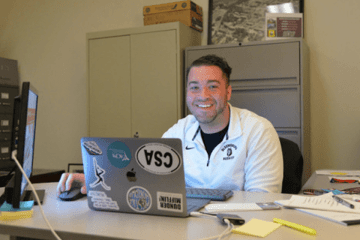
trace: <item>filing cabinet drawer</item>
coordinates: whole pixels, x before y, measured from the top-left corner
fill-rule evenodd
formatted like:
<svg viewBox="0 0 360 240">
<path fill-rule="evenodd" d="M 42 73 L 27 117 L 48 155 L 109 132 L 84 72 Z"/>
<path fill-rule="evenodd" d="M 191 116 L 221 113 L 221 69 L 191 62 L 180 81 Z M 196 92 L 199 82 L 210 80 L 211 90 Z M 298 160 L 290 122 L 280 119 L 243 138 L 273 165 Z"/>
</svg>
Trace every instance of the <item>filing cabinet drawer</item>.
<svg viewBox="0 0 360 240">
<path fill-rule="evenodd" d="M 188 50 L 186 58 L 187 58 L 187 64 L 191 64 L 195 60 L 202 56 L 209 54 L 214 54 L 226 59 L 228 63 L 232 68 L 232 72 L 230 80 L 237 80 L 236 84 L 243 87 L 245 86 L 284 85 L 296 85 L 300 84 L 299 76 L 300 72 L 299 42 L 290 42 L 288 43 L 261 45 L 261 44 L 254 46 L 248 45 L 223 47 L 223 46 L 216 48 L 212 47 L 204 49 L 192 48 Z"/>
<path fill-rule="evenodd" d="M 230 102 L 233 106 L 250 110 L 267 119 L 276 127 L 291 128 L 296 127 L 300 127 L 301 124 L 300 119 L 300 90 L 298 86 L 296 87 L 269 88 L 233 89 L 233 90 Z"/>
</svg>

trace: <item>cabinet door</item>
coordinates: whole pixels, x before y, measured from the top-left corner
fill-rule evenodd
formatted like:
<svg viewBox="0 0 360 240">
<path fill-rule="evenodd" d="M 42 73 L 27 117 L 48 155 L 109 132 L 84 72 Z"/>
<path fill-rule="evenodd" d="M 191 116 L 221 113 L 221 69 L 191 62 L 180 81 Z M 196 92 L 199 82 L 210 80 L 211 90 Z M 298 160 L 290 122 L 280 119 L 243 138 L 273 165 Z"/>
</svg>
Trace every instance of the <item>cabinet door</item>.
<svg viewBox="0 0 360 240">
<path fill-rule="evenodd" d="M 92 137 L 130 137 L 131 131 L 130 82 L 130 36 L 121 36 L 119 37 L 104 38 L 98 39 L 93 39 L 89 41 L 89 53 L 88 57 L 89 71 L 89 135 Z"/>
<path fill-rule="evenodd" d="M 178 66 L 176 54 L 177 53 L 176 30 L 168 30 L 148 33 L 135 34 L 131 34 L 131 97 L 133 134 L 138 133 L 140 137 L 159 137 L 179 119 L 178 113 L 181 106 L 178 99 L 180 99 L 180 89 L 178 89 Z"/>
</svg>

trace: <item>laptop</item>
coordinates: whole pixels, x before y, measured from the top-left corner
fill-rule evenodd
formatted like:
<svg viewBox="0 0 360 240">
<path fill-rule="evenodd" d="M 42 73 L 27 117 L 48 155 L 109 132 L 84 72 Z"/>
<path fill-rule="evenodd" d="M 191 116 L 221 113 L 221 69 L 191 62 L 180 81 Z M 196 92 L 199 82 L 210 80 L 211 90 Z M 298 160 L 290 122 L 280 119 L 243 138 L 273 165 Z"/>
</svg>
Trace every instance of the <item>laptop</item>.
<svg viewBox="0 0 360 240">
<path fill-rule="evenodd" d="M 106 138 L 86 137 L 81 139 L 81 147 L 87 191 L 87 196 L 89 208 L 93 210 L 170 216 L 181 217 L 188 217 L 190 212 L 199 210 L 207 204 L 211 200 L 205 199 L 186 198 L 185 180 L 182 153 L 182 143 L 180 139 L 159 138 Z"/>
</svg>

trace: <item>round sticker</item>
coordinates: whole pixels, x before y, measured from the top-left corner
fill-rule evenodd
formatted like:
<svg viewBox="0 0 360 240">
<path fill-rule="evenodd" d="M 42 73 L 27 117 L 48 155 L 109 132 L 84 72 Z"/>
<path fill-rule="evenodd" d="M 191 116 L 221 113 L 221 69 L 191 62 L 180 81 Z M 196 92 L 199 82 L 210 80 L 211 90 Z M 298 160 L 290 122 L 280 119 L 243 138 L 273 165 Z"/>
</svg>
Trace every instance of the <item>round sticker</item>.
<svg viewBox="0 0 360 240">
<path fill-rule="evenodd" d="M 135 186 L 131 188 L 130 188 L 127 193 L 127 202 L 131 209 L 138 212 L 146 212 L 151 208 L 152 202 L 151 196 L 149 192 L 146 189 L 139 186 Z"/>
<path fill-rule="evenodd" d="M 181 159 L 179 153 L 169 146 L 164 144 L 156 143 L 149 143 L 142 146 L 136 151 L 135 156 L 137 163 L 144 169 L 149 172 L 156 174 L 163 175 L 170 174 L 176 172 L 180 168 L 181 164 Z"/>
<path fill-rule="evenodd" d="M 112 142 L 108 147 L 107 152 L 107 156 L 112 165 L 119 168 L 123 168 L 127 166 L 129 164 L 132 157 L 131 154 L 131 152 L 127 146 L 122 142 Z"/>
</svg>

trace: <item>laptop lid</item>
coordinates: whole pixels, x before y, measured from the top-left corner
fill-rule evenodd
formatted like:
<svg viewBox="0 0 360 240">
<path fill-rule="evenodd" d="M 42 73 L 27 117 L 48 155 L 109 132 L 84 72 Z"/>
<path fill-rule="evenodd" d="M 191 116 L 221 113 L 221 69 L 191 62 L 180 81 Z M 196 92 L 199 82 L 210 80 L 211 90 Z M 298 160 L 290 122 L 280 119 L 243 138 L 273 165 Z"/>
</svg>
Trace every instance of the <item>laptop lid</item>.
<svg viewBox="0 0 360 240">
<path fill-rule="evenodd" d="M 182 154 L 182 144 L 180 139 L 176 139 L 162 138 L 158 139 L 140 138 L 99 138 L 87 137 L 81 139 L 82 156 L 86 181 L 89 208 L 93 210 L 159 215 L 184 217 L 188 215 L 187 210 L 184 172 Z"/>
</svg>

